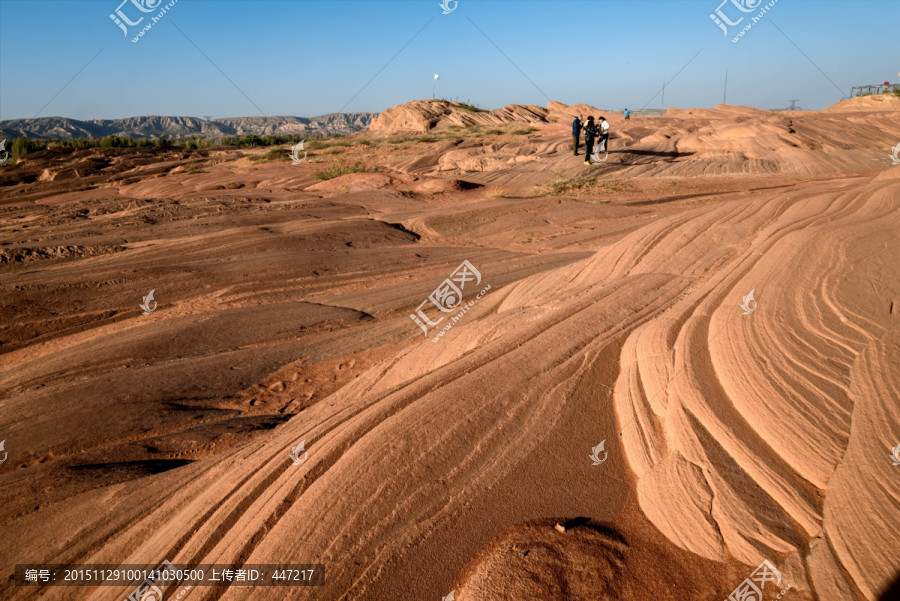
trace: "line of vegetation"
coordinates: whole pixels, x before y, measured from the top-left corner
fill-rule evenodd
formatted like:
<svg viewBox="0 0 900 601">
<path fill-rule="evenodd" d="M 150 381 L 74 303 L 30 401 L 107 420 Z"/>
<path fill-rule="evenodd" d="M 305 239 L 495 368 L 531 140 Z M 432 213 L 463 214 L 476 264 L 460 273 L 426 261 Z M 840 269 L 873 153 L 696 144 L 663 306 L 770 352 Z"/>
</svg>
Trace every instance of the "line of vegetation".
<svg viewBox="0 0 900 601">
<path fill-rule="evenodd" d="M 103 148 L 146 148 L 169 149 L 188 151 L 216 147 L 260 147 L 279 146 L 287 144 L 295 144 L 301 140 L 306 140 L 305 149 L 323 148 L 329 146 L 349 146 L 353 144 L 341 134 L 300 134 L 260 136 L 256 135 L 204 137 L 194 136 L 170 139 L 165 136 L 154 138 L 138 138 L 122 137 L 114 135 L 98 138 L 51 139 L 32 140 L 25 137 L 16 137 L 8 148 L 12 158 L 17 161 L 32 153 L 55 147 L 80 149 Z"/>
</svg>

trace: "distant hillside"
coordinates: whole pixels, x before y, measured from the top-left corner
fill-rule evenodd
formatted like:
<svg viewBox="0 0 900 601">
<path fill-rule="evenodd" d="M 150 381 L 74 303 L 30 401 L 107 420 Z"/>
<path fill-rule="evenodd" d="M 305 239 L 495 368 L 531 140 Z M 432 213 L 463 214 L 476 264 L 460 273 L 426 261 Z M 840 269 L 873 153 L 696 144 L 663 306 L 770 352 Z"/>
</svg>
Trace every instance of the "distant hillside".
<svg viewBox="0 0 900 601">
<path fill-rule="evenodd" d="M 457 126 L 494 125 L 514 123 L 531 124 L 554 122 L 569 122 L 576 114 L 581 116 L 621 113 L 622 109 L 612 110 L 601 110 L 585 104 L 566 105 L 560 102 L 552 101 L 545 108 L 534 105 L 510 105 L 496 110 L 484 110 L 465 104 L 443 100 L 427 99 L 408 102 L 383 111 L 371 120 L 370 131 L 388 134 L 399 131 L 427 132 L 433 130 L 440 131 Z M 653 109 L 630 111 L 636 116 L 657 116 L 663 114 L 663 110 Z"/>
<path fill-rule="evenodd" d="M 0 139 L 11 139 L 24 136 L 33 139 L 99 138 L 112 135 L 133 138 L 157 138 L 161 136 L 176 138 L 195 136 L 214 137 L 219 136 L 293 134 L 348 134 L 368 128 L 372 120 L 379 113 L 335 113 L 308 118 L 287 116 L 259 117 L 240 117 L 207 120 L 195 117 L 142 116 L 111 120 L 79 120 L 60 117 L 49 117 L 0 121 Z"/>
</svg>

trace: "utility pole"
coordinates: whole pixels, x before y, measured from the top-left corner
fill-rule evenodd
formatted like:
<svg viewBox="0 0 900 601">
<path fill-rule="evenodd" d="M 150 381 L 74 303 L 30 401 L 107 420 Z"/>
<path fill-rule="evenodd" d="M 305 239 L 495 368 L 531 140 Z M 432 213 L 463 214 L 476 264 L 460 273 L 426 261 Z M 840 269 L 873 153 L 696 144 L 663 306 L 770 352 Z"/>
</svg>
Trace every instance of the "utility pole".
<svg viewBox="0 0 900 601">
<path fill-rule="evenodd" d="M 728 71 L 726 68 L 725 81 L 723 95 L 723 104 L 727 104 L 726 100 L 727 96 Z"/>
</svg>

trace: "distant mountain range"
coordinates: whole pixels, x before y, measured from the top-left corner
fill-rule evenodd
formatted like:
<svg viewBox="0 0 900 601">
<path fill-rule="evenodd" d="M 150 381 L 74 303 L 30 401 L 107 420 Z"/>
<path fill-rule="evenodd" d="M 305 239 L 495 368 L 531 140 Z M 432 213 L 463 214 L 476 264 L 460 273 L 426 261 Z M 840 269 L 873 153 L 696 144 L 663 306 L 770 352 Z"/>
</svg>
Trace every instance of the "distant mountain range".
<svg viewBox="0 0 900 601">
<path fill-rule="evenodd" d="M 60 117 L 49 117 L 0 121 L 0 139 L 11 139 L 24 136 L 30 139 L 52 139 L 97 138 L 113 135 L 138 139 L 159 137 L 178 138 L 193 136 L 211 137 L 240 135 L 347 134 L 366 129 L 377 113 L 333 113 L 309 118 L 289 116 L 224 118 L 208 120 L 194 117 L 143 116 L 109 120 L 79 120 Z"/>
</svg>

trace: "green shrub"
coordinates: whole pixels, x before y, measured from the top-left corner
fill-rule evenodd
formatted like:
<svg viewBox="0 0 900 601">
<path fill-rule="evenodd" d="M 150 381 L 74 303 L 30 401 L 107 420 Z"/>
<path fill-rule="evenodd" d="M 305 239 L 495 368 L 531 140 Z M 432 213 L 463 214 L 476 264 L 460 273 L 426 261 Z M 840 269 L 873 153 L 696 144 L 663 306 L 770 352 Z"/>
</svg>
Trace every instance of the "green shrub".
<svg viewBox="0 0 900 601">
<path fill-rule="evenodd" d="M 17 161 L 25 157 L 28 153 L 44 149 L 47 145 L 47 141 L 36 141 L 28 140 L 26 136 L 14 139 L 9 151 L 13 159 Z"/>
<path fill-rule="evenodd" d="M 273 148 L 266 152 L 265 158 L 270 161 L 286 162 L 291 160 L 289 151 L 285 149 L 279 148 Z"/>
<path fill-rule="evenodd" d="M 593 173 L 589 170 L 585 170 L 572 177 L 566 177 L 561 174 L 538 186 L 540 195 L 545 196 L 559 195 L 573 192 L 594 193 L 613 193 L 630 191 L 634 189 L 630 183 L 607 177 L 600 178 L 598 173 Z"/>
<path fill-rule="evenodd" d="M 316 178 L 323 180 L 330 180 L 350 173 L 369 172 L 377 172 L 379 168 L 369 169 L 359 161 L 351 166 L 346 164 L 345 160 L 341 160 L 340 163 L 331 165 L 322 170 L 316 171 Z"/>
<path fill-rule="evenodd" d="M 588 171 L 577 174 L 573 177 L 566 177 L 559 175 L 548 181 L 540 185 L 542 195 L 559 195 L 575 191 L 588 191 L 596 185 L 597 175 Z"/>
</svg>

